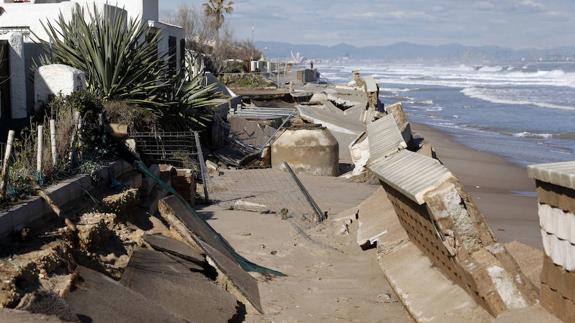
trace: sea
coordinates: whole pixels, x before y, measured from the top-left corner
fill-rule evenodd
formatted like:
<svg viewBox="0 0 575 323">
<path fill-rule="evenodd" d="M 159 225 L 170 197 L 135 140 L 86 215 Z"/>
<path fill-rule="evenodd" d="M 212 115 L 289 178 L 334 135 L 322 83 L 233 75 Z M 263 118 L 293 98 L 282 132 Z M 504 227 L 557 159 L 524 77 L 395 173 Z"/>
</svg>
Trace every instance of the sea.
<svg viewBox="0 0 575 323">
<path fill-rule="evenodd" d="M 524 165 L 575 160 L 575 63 L 519 62 L 515 64 L 490 64 L 482 65 L 460 64 L 410 63 L 346 62 L 316 64 L 323 80 L 333 83 L 346 83 L 350 81 L 353 70 L 359 69 L 364 76 L 372 76 L 378 80 L 380 87 L 380 98 L 385 105 L 401 101 L 410 121 L 431 126 L 448 133 L 457 141 L 472 148 L 498 155 L 512 162 Z"/>
</svg>

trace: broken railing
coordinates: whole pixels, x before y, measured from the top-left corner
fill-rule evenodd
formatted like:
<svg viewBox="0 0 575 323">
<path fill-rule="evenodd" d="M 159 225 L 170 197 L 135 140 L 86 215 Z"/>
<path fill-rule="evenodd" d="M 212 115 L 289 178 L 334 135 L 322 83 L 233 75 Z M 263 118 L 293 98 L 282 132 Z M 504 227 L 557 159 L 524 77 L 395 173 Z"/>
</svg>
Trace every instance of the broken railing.
<svg viewBox="0 0 575 323">
<path fill-rule="evenodd" d="M 149 164 L 169 164 L 173 166 L 195 170 L 199 181 L 203 184 L 205 201 L 209 201 L 209 194 L 207 176 L 205 168 L 205 162 L 198 131 L 186 131 L 184 132 L 135 132 L 130 134 L 130 138 L 135 140 L 138 153 L 140 153 L 143 160 Z"/>
<path fill-rule="evenodd" d="M 522 308 L 535 304 L 537 299 L 535 289 L 524 275 L 515 261 L 503 246 L 496 241 L 483 216 L 479 211 L 456 177 L 437 160 L 409 150 L 394 115 L 391 113 L 368 125 L 367 132 L 370 151 L 370 156 L 367 168 L 378 177 L 392 204 L 401 224 L 411 241 L 449 278 L 465 290 L 483 307 L 494 316 L 508 310 Z"/>
</svg>

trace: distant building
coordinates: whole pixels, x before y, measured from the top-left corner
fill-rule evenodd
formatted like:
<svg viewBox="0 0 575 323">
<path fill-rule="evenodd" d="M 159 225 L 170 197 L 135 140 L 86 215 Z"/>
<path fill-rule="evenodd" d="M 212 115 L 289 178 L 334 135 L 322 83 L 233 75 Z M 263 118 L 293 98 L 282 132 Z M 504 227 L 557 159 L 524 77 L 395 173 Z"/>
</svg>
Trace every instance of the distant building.
<svg viewBox="0 0 575 323">
<path fill-rule="evenodd" d="M 162 33 L 162 38 L 158 49 L 160 54 L 171 54 L 169 63 L 175 71 L 183 65 L 184 60 L 185 36 L 182 28 L 159 21 L 159 0 L 0 0 L 0 5 L 5 11 L 0 20 L 0 138 L 2 138 L 8 126 L 14 128 L 26 123 L 27 118 L 34 112 L 33 74 L 31 70 L 33 59 L 38 57 L 41 53 L 40 45 L 33 42 L 33 34 L 44 40 L 48 39 L 41 22 L 53 21 L 62 13 L 65 18 L 71 17 L 72 11 L 77 3 L 91 10 L 95 5 L 97 9 L 103 12 L 118 12 L 124 14 L 133 19 L 139 19 L 154 29 Z"/>
</svg>

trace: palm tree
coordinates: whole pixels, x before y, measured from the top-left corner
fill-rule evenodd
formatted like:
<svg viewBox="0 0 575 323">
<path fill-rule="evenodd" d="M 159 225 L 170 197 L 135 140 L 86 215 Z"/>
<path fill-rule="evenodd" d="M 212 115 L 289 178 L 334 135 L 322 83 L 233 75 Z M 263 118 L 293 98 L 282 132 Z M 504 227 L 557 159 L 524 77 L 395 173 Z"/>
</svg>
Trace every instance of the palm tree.
<svg viewBox="0 0 575 323">
<path fill-rule="evenodd" d="M 230 0 L 226 1 L 227 0 L 209 0 L 203 4 L 204 11 L 205 15 L 212 19 L 212 26 L 217 34 L 223 25 L 225 19 L 225 15 L 233 13 L 234 7 L 233 9 L 234 2 Z"/>
</svg>

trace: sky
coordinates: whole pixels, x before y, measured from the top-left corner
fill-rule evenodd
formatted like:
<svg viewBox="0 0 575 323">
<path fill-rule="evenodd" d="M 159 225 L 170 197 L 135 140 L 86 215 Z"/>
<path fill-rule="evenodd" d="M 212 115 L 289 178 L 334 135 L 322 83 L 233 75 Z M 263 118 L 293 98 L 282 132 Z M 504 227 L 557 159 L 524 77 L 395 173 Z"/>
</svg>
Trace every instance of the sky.
<svg viewBox="0 0 575 323">
<path fill-rule="evenodd" d="M 235 0 L 235 10 L 227 20 L 238 38 L 253 38 L 257 41 L 278 41 L 302 44 L 332 45 L 346 43 L 357 46 L 384 45 L 399 42 L 408 42 L 433 45 L 456 43 L 475 46 L 488 45 L 515 48 L 548 48 L 566 46 L 575 46 L 575 0 L 570 0 Z M 165 16 L 182 4 L 188 4 L 199 8 L 205 0 L 160 0 L 160 9 Z"/>
</svg>

